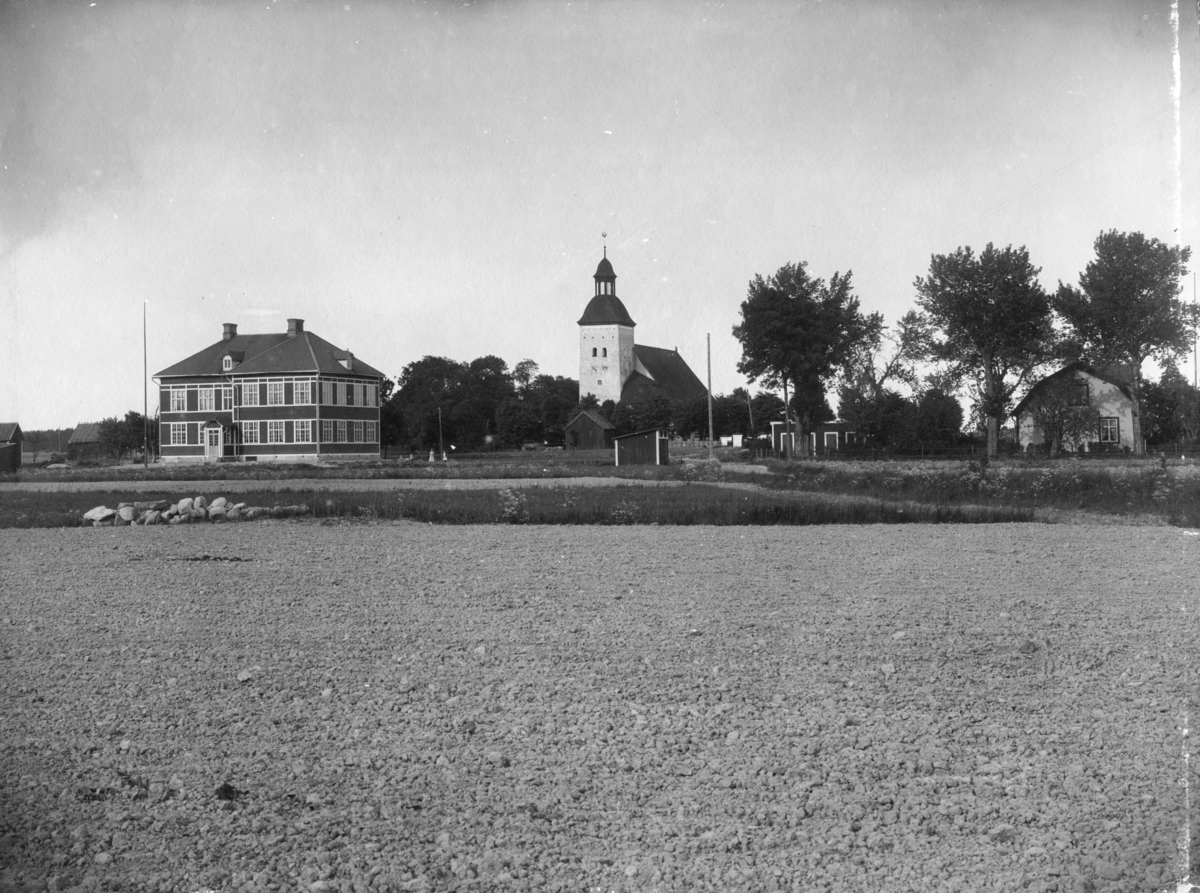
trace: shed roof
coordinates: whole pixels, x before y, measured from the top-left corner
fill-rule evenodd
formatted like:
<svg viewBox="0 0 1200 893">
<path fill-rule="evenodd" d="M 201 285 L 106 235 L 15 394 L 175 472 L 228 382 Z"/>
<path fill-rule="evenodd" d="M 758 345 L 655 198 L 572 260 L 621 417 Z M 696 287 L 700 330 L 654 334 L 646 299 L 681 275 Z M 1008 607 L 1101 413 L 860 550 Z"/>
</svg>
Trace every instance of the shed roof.
<svg viewBox="0 0 1200 893">
<path fill-rule="evenodd" d="M 585 417 L 594 423 L 603 430 L 611 430 L 615 429 L 615 425 L 594 409 L 589 408 L 581 411 L 569 421 L 565 427 L 569 428 L 578 420 L 582 417 Z"/>
<path fill-rule="evenodd" d="M 15 422 L 0 422 L 0 442 L 14 442 L 19 439 L 23 439 L 21 430 L 19 424 Z"/>
<path fill-rule="evenodd" d="M 643 437 L 649 434 L 656 434 L 670 430 L 666 427 L 659 427 L 657 428 L 646 429 L 615 437 L 614 440 L 619 440 L 637 437 Z"/>
<path fill-rule="evenodd" d="M 89 443 L 99 443 L 99 423 L 81 423 L 76 425 L 68 441 L 68 444 Z"/>
<path fill-rule="evenodd" d="M 313 333 L 304 329 L 294 335 L 283 333 L 235 335 L 227 340 L 223 339 L 193 355 L 157 373 L 155 378 L 229 374 L 222 369 L 222 360 L 227 353 L 236 359 L 245 358 L 232 370 L 235 375 L 256 375 L 294 373 L 310 373 L 346 375 L 364 378 L 383 378 L 383 374 L 356 357 L 351 361 L 351 367 L 348 371 L 339 360 L 350 358 L 350 353 L 339 348 Z"/>
</svg>

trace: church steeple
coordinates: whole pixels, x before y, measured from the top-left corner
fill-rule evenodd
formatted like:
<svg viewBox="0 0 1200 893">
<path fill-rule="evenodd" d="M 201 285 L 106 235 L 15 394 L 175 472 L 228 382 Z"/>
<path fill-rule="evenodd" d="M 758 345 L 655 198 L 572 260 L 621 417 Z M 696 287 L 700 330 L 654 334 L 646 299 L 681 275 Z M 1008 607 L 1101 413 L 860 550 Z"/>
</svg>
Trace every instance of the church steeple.
<svg viewBox="0 0 1200 893">
<path fill-rule="evenodd" d="M 606 400 L 620 401 L 623 387 L 634 370 L 634 322 L 615 291 L 616 275 L 604 249 L 604 254 L 594 274 L 595 292 L 578 323 L 580 330 L 580 397 L 592 393 L 602 402 Z"/>
<path fill-rule="evenodd" d="M 615 283 L 616 275 L 611 264 L 607 258 L 605 245 L 603 257 L 594 275 L 596 296 L 605 295 L 616 296 Z"/>
</svg>

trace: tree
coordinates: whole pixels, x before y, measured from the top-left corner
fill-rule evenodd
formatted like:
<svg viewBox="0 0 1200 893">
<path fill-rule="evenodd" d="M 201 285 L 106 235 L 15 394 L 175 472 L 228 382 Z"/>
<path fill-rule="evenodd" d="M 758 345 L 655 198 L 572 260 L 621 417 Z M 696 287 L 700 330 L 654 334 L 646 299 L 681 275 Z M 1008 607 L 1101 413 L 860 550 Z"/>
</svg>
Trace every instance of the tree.
<svg viewBox="0 0 1200 893">
<path fill-rule="evenodd" d="M 413 450 L 432 449 L 456 440 L 456 410 L 462 397 L 466 368 L 465 364 L 443 357 L 427 356 L 405 366 L 400 375 L 392 399 L 404 422 L 404 434 Z"/>
<path fill-rule="evenodd" d="M 987 427 L 987 456 L 994 458 L 998 453 L 999 429 L 1014 391 L 1052 356 L 1055 342 L 1049 298 L 1036 278 L 1041 271 L 1031 264 L 1025 247 L 997 249 L 990 242 L 978 257 L 966 246 L 950 255 L 932 255 L 928 276 L 914 280 L 918 303 L 933 333 L 929 343 L 931 356 L 946 363 L 953 378 L 973 377 L 979 396 L 979 408 Z"/>
<path fill-rule="evenodd" d="M 1072 376 L 1049 379 L 1040 385 L 1030 406 L 1033 419 L 1049 446 L 1050 455 L 1057 455 L 1065 444 L 1072 444 L 1078 452 L 1084 442 L 1099 430 L 1100 412 L 1087 398 L 1086 386 Z"/>
<path fill-rule="evenodd" d="M 1147 444 L 1163 444 L 1178 440 L 1195 441 L 1200 434 L 1200 390 L 1192 386 L 1174 364 L 1168 364 L 1164 369 L 1158 383 L 1144 382 L 1142 386 L 1141 403 L 1143 418 L 1143 435 Z"/>
<path fill-rule="evenodd" d="M 784 389 L 786 405 L 793 402 L 786 396 L 789 388 L 799 393 L 801 406 L 807 408 L 809 426 L 818 401 L 824 401 L 824 384 L 849 361 L 852 351 L 882 328 L 882 318 L 877 314 L 863 317 L 851 286 L 851 273 L 834 273 L 829 282 L 809 276 L 804 262 L 785 265 L 765 281 L 759 274 L 749 283 L 747 298 L 741 305 L 742 324 L 733 327 L 733 335 L 742 343 L 743 355 L 736 368 L 753 382 L 761 379 L 767 387 Z M 791 413 L 785 413 L 789 434 Z M 802 415 L 801 441 L 806 434 Z"/>
<path fill-rule="evenodd" d="M 917 400 L 917 435 L 921 442 L 926 444 L 951 443 L 960 435 L 964 418 L 962 406 L 954 396 L 941 388 L 934 386 L 923 390 Z"/>
<path fill-rule="evenodd" d="M 1140 400 L 1142 363 L 1150 357 L 1170 363 L 1191 350 L 1193 317 L 1178 297 L 1191 253 L 1189 247 L 1171 246 L 1137 232 L 1123 233 L 1112 230 L 1101 233 L 1094 242 L 1096 256 L 1081 274 L 1079 288 L 1060 283 L 1053 305 L 1068 327 L 1069 334 L 1095 364 L 1126 363 L 1132 365 L 1132 432 L 1135 453 L 1144 453 Z"/>
</svg>

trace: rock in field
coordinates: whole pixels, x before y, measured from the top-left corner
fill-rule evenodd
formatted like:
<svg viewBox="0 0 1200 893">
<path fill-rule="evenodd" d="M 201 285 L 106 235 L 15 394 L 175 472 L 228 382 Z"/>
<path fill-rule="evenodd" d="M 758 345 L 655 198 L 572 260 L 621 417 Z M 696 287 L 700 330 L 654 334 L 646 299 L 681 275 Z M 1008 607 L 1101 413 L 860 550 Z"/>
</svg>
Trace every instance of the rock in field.
<svg viewBox="0 0 1200 893">
<path fill-rule="evenodd" d="M 101 522 L 112 518 L 117 512 L 104 506 L 97 506 L 87 512 L 83 516 L 84 521 Z"/>
</svg>

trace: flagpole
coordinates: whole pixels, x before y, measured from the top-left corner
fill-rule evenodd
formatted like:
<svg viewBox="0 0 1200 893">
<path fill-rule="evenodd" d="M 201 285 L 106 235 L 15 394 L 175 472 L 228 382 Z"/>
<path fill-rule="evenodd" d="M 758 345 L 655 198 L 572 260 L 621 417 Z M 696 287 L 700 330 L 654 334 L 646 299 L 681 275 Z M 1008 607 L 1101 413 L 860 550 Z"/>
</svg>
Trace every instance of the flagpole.
<svg viewBox="0 0 1200 893">
<path fill-rule="evenodd" d="M 144 440 L 143 447 L 144 467 L 148 468 L 148 458 L 149 454 L 148 443 L 148 395 L 147 378 L 148 374 L 147 351 L 147 332 L 146 321 L 148 300 L 143 303 L 143 358 L 144 362 L 143 377 L 143 392 L 144 400 L 143 429 Z"/>
</svg>

